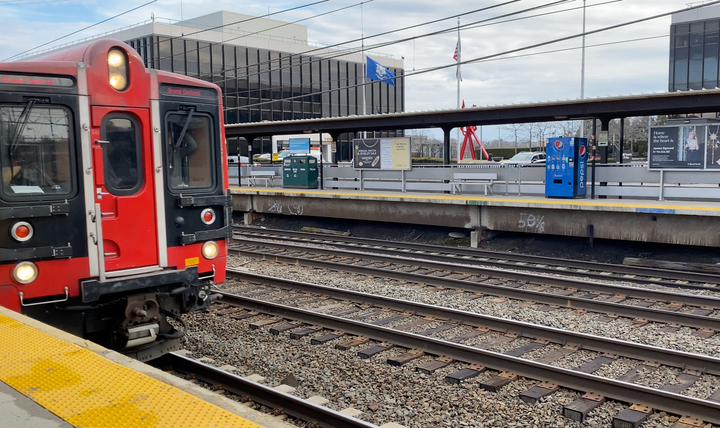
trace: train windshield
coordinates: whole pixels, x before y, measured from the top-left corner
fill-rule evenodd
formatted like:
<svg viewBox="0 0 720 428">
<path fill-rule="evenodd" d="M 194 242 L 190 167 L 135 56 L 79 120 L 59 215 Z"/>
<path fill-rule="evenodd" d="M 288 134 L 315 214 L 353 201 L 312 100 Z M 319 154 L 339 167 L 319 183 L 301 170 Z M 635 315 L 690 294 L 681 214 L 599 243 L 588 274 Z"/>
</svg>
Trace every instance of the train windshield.
<svg viewBox="0 0 720 428">
<path fill-rule="evenodd" d="M 167 125 L 167 154 L 170 185 L 171 189 L 180 190 L 191 188 L 210 188 L 213 183 L 212 152 L 211 144 L 212 138 L 211 119 L 209 115 L 197 113 L 193 110 L 168 114 Z"/>
<path fill-rule="evenodd" d="M 68 195 L 71 191 L 70 131 L 71 121 L 69 110 L 58 106 L 37 105 L 32 100 L 23 106 L 0 106 L 0 160 L 2 171 L 2 190 L 4 195 L 10 198 L 26 196 L 51 195 Z"/>
</svg>

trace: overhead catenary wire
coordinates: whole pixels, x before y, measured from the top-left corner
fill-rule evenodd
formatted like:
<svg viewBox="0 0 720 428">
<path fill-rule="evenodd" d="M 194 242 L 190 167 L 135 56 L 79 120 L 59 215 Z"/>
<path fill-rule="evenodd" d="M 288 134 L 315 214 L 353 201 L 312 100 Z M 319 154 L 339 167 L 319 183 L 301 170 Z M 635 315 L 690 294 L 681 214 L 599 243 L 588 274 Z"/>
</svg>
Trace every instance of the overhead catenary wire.
<svg viewBox="0 0 720 428">
<path fill-rule="evenodd" d="M 32 51 L 70 36 L 103 23 L 107 22 L 118 17 L 139 9 L 148 5 L 156 2 L 158 0 L 152 0 L 148 2 L 118 14 L 75 31 L 50 41 L 42 44 L 35 47 L 12 56 L 5 59 L 2 61 L 8 61 L 19 56 Z"/>
<path fill-rule="evenodd" d="M 446 33 L 452 31 L 457 31 L 457 25 L 451 28 L 435 31 L 401 39 L 378 43 L 369 46 L 365 45 L 364 50 L 380 48 L 417 39 Z M 470 25 L 491 21 L 528 12 L 534 10 L 541 9 L 574 0 L 560 0 L 553 2 L 517 11 L 494 17 L 488 18 L 463 25 L 460 28 Z M 307 64 L 330 59 L 354 54 L 363 50 L 358 47 L 326 56 L 321 56 L 302 64 Z M 251 67 L 258 67 L 262 65 L 271 64 L 277 60 L 270 60 L 254 64 L 250 64 L 230 69 L 222 70 L 216 73 L 202 74 L 194 77 L 203 78 Z M 276 61 L 286 61 L 294 57 L 317 51 L 327 49 L 322 48 L 289 55 L 281 58 Z M 265 71 L 246 75 L 248 77 L 254 76 L 265 73 L 268 71 L 276 71 L 289 68 L 280 66 L 280 68 L 269 68 Z M 442 20 L 451 19 L 470 13 L 475 13 L 475 10 L 464 14 L 456 14 Z M 223 79 L 213 83 L 221 83 L 229 80 L 233 80 L 237 77 Z M 361 39 L 356 39 L 347 42 L 343 42 L 332 46 L 337 46 L 359 40 Z M 392 32 L 401 31 L 405 29 L 386 32 L 381 34 L 388 34 Z M 367 38 L 377 37 L 377 35 L 366 37 Z M 420 26 L 426 24 L 418 24 L 414 26 Z"/>
<path fill-rule="evenodd" d="M 230 77 L 220 80 L 213 80 L 213 83 L 220 84 L 224 82 L 233 80 L 253 77 L 273 72 L 283 71 L 294 67 L 311 64 L 315 62 L 346 56 L 359 52 L 361 48 L 356 48 L 353 50 L 347 51 L 317 58 L 317 59 L 288 66 L 283 66 L 276 68 L 268 68 L 261 71 Z M 532 15 L 525 17 L 509 19 L 498 22 L 487 22 L 483 24 L 473 26 L 472 28 L 477 28 L 532 18 L 571 11 L 580 9 L 583 7 L 574 7 L 561 10 Z M 258 67 L 265 64 L 272 63 L 274 60 L 223 70 L 217 73 L 207 74 L 202 74 L 196 77 L 200 78 L 222 74 L 252 67 Z M 234 94 L 247 94 L 264 90 L 271 90 L 283 88 L 283 86 L 275 86 L 267 88 L 248 89 L 238 92 L 234 92 Z M 370 48 L 375 49 L 406 41 L 409 39 L 403 39 L 400 41 L 390 41 L 378 43 L 374 45 L 370 45 Z M 618 2 L 623 0 L 612 0 L 595 4 L 588 7 L 603 5 Z M 280 57 L 280 61 L 289 61 L 292 55 Z M 329 82 L 339 82 L 346 79 L 338 79 Z M 490 18 L 486 21 L 489 21 L 500 18 Z M 453 27 L 452 31 L 456 31 L 457 27 Z M 421 35 L 411 39 L 414 41 Z M 450 32 L 449 28 L 448 30 L 441 30 L 445 32 Z M 521 13 L 525 11 L 519 11 L 516 13 Z M 365 49 L 370 49 L 366 45 Z M 506 17 L 506 14 L 501 17 Z"/>
<path fill-rule="evenodd" d="M 671 15 L 677 13 L 709 6 L 710 5 L 720 4 L 720 0 L 717 0 L 706 4 L 663 13 L 618 24 L 613 25 L 590 31 L 583 32 L 517 48 L 497 53 L 462 61 L 459 64 L 463 65 L 476 63 L 510 54 L 540 47 L 589 35 L 596 34 L 639 23 Z M 279 101 L 285 101 L 334 91 L 338 89 L 329 90 L 300 95 L 279 100 L 273 100 L 242 106 L 224 109 L 225 111 L 243 109 Z M 405 74 L 401 77 L 408 77 L 454 67 L 459 63 L 453 63 L 434 67 L 421 71 L 416 71 Z M 347 87 L 355 87 L 362 86 L 362 83 Z"/>
<path fill-rule="evenodd" d="M 180 38 L 198 34 L 203 32 L 215 30 L 232 25 L 251 21 L 268 17 L 269 16 L 275 15 L 287 12 L 330 1 L 331 0 L 320 0 L 315 2 L 282 10 L 264 15 L 261 17 L 253 17 L 225 24 L 222 25 L 200 30 L 180 36 L 169 37 L 161 42 L 171 41 Z M 84 28 L 52 41 L 15 55 L 5 60 L 16 58 L 19 56 L 37 49 L 48 44 L 84 30 L 122 15 L 120 14 L 105 20 Z M 131 10 L 123 13 L 124 14 L 136 9 Z M 154 0 L 152 3 L 158 0 Z"/>
<path fill-rule="evenodd" d="M 313 62 L 354 54 L 363 50 L 374 49 L 391 45 L 419 39 L 425 37 L 442 34 L 451 31 L 457 31 L 457 26 L 451 27 L 453 28 L 440 30 L 392 41 L 382 42 L 369 46 L 365 45 L 364 49 L 357 47 L 346 50 L 326 56 L 315 55 L 318 57 Z M 454 15 L 440 19 L 414 25 L 369 36 L 364 37 L 365 40 L 372 38 L 397 32 L 426 25 L 467 15 L 516 2 L 517 0 L 512 0 L 507 2 L 502 3 L 488 7 Z M 545 8 L 575 0 L 558 0 L 552 2 L 522 10 L 465 24 L 460 26 L 461 30 L 467 26 L 477 24 L 520 14 L 539 9 Z M 302 52 L 289 55 L 280 59 L 283 60 L 313 53 L 355 42 L 362 41 L 362 39 L 354 39 L 321 48 L 317 48 Z M 250 65 L 242 66 L 224 70 L 217 73 L 207 73 L 197 76 L 199 78 L 210 77 L 220 73 L 232 71 L 251 66 L 269 65 L 280 60 L 269 60 Z"/>
</svg>

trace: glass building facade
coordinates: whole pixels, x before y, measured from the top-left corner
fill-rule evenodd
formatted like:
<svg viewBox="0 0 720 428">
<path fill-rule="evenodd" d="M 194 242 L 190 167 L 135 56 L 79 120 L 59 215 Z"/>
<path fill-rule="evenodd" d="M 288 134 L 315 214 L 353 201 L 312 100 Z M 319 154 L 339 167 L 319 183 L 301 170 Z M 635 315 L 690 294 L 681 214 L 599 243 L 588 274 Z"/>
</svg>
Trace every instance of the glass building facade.
<svg viewBox="0 0 720 428">
<path fill-rule="evenodd" d="M 720 36 L 720 19 L 715 18 L 706 20 L 680 23 L 671 25 L 670 43 L 669 91 L 679 91 L 706 89 L 713 89 L 719 86 L 718 63 L 718 43 Z"/>
<path fill-rule="evenodd" d="M 178 73 L 215 83 L 222 89 L 226 124 L 239 123 L 362 115 L 363 64 L 346 60 L 289 53 L 229 44 L 214 43 L 157 35 L 150 35 L 125 41 L 141 55 L 146 67 Z M 366 114 L 404 112 L 404 69 L 389 67 L 390 71 L 396 75 L 395 87 L 383 82 L 375 82 L 366 86 Z M 351 144 L 354 134 L 342 134 L 337 142 L 337 161 L 349 161 L 352 156 Z M 228 139 L 229 154 L 247 155 L 249 150 L 245 139 Z M 252 153 L 271 153 L 271 138 L 254 139 Z M 388 137 L 402 135 L 402 131 L 376 132 L 374 137 Z"/>
</svg>

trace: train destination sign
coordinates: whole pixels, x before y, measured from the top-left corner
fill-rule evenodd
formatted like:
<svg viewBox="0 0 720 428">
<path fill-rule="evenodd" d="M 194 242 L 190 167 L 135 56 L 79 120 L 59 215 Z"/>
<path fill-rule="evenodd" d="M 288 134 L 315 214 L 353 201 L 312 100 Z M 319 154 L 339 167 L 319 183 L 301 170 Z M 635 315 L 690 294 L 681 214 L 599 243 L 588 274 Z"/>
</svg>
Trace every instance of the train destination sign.
<svg viewBox="0 0 720 428">
<path fill-rule="evenodd" d="M 688 125 L 666 126 L 652 127 L 650 131 L 649 164 L 649 169 L 720 169 L 720 149 L 718 138 L 720 131 L 720 124 L 710 124 L 696 125 Z"/>
<path fill-rule="evenodd" d="M 411 170 L 411 139 L 408 137 L 398 137 L 395 138 L 353 139 L 353 166 L 357 169 L 403 170 Z"/>
<path fill-rule="evenodd" d="M 217 94 L 214 90 L 206 88 L 191 87 L 175 85 L 161 85 L 160 92 L 161 96 L 179 97 L 198 98 L 212 99 L 213 100 L 217 99 Z"/>
<path fill-rule="evenodd" d="M 61 77 L 18 75 L 0 74 L 0 84 L 9 85 L 41 86 L 58 87 L 73 87 L 75 83 L 73 79 L 69 78 Z"/>
</svg>

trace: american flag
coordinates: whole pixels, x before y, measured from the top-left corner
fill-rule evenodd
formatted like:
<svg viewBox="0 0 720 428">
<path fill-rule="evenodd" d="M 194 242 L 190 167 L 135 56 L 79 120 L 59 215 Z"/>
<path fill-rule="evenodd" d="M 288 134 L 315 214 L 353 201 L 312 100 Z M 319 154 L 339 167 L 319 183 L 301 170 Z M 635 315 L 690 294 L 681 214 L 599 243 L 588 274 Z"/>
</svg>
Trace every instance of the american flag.
<svg viewBox="0 0 720 428">
<path fill-rule="evenodd" d="M 461 48 L 460 39 L 458 36 L 458 39 L 453 57 L 453 58 L 457 63 L 456 78 L 462 81 L 461 70 L 460 71 L 461 53 Z"/>
</svg>

